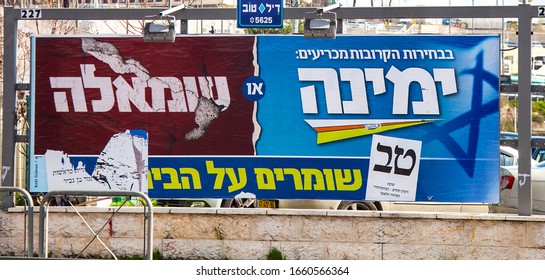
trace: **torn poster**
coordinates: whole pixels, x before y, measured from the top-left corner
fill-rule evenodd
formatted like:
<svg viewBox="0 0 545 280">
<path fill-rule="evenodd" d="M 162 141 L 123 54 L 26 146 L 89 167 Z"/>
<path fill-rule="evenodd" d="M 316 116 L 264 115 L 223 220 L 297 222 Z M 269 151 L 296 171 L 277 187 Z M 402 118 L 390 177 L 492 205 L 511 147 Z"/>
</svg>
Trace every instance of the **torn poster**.
<svg viewBox="0 0 545 280">
<path fill-rule="evenodd" d="M 110 140 L 98 157 L 93 171 L 89 172 L 89 166 L 82 160 L 77 157 L 72 158 L 67 154 L 62 151 L 52 150 L 47 150 L 44 157 L 45 173 L 49 191 L 70 190 L 93 191 L 138 191 L 147 193 L 148 144 L 147 133 L 136 130 L 130 131 L 128 130 L 122 133 L 115 134 Z"/>
</svg>

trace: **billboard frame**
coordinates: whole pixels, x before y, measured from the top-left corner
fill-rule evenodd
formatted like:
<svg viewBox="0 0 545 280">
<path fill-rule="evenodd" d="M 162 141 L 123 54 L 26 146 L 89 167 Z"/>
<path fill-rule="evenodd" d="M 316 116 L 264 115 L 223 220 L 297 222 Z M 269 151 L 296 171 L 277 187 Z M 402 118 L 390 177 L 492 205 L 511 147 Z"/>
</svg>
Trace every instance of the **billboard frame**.
<svg viewBox="0 0 545 280">
<path fill-rule="evenodd" d="M 524 2 L 516 6 L 484 6 L 430 7 L 397 7 L 343 8 L 336 10 L 337 20 L 348 19 L 365 19 L 414 18 L 518 18 L 519 24 L 519 29 L 518 33 L 519 41 L 518 53 L 519 57 L 519 82 L 518 86 L 519 100 L 519 118 L 518 122 L 519 132 L 518 148 L 520 156 L 520 162 L 518 169 L 520 176 L 528 178 L 520 186 L 520 191 L 518 213 L 522 216 L 532 216 L 531 155 L 531 52 L 532 18 L 539 17 L 543 7 L 533 6 Z M 4 7 L 4 60 L 3 109 L 2 186 L 12 186 L 14 182 L 14 170 L 15 144 L 19 138 L 16 134 L 16 122 L 15 118 L 17 81 L 17 29 L 19 20 L 140 20 L 147 16 L 161 13 L 163 9 L 134 9 L 130 8 L 112 9 L 101 9 L 59 8 L 41 9 L 40 18 L 32 19 L 22 19 L 22 12 L 29 9 L 10 7 Z M 188 20 L 202 20 L 213 19 L 236 20 L 236 8 L 203 8 L 199 9 L 184 9 L 172 13 L 175 17 L 181 19 L 182 33 L 187 34 Z M 285 8 L 284 19 L 303 19 L 305 13 L 315 11 L 315 8 Z M 0 205 L 0 208 L 13 207 L 13 201 L 8 199 Z"/>
</svg>

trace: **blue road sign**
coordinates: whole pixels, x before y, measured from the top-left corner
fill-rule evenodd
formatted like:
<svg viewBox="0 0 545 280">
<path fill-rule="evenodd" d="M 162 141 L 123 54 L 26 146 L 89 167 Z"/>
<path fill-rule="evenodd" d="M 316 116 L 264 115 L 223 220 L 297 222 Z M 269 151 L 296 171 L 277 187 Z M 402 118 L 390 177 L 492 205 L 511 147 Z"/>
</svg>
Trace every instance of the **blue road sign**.
<svg viewBox="0 0 545 280">
<path fill-rule="evenodd" d="M 238 0 L 237 7 L 237 28 L 282 28 L 283 24 L 283 0 Z"/>
</svg>

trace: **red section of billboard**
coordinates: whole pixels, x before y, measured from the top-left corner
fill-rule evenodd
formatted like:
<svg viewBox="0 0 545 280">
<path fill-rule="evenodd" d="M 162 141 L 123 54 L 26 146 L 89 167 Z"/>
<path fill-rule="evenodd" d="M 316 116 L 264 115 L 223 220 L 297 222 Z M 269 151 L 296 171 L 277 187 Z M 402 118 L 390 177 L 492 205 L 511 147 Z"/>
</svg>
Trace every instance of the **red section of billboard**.
<svg viewBox="0 0 545 280">
<path fill-rule="evenodd" d="M 73 155 L 98 155 L 113 135 L 126 130 L 141 129 L 149 132 L 149 155 L 254 155 L 253 135 L 254 131 L 253 114 L 254 104 L 242 95 L 242 83 L 248 77 L 254 75 L 254 37 L 247 36 L 239 37 L 188 36 L 178 37 L 174 43 L 144 43 L 141 37 L 35 37 L 35 85 L 34 96 L 35 154 L 44 154 L 47 149 L 60 150 Z"/>
</svg>

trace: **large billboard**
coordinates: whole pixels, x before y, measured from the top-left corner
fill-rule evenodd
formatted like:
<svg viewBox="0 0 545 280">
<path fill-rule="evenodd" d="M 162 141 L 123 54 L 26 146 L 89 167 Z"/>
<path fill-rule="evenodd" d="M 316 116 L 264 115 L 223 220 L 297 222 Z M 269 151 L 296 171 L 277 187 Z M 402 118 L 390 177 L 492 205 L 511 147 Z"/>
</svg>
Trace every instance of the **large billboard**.
<svg viewBox="0 0 545 280">
<path fill-rule="evenodd" d="M 117 168 L 133 164 L 129 177 L 146 181 L 150 198 L 230 198 L 247 193 L 261 199 L 324 199 L 402 201 L 469 202 L 497 203 L 499 195 L 499 36 L 414 36 L 339 36 L 335 39 L 306 39 L 302 36 L 179 36 L 174 43 L 145 43 L 141 37 L 127 36 L 105 37 L 34 37 L 31 103 L 31 192 L 45 192 L 58 187 L 48 162 L 63 162 L 85 174 L 87 181 L 112 182 L 94 171 L 109 166 L 107 178 L 128 177 Z M 133 146 L 111 144 L 115 136 L 121 134 L 132 140 Z M 141 143 L 145 140 L 145 153 L 137 153 L 133 143 Z M 139 165 L 142 154 L 148 155 L 148 162 Z M 126 189 L 128 185 L 122 179 L 117 188 Z"/>
</svg>

